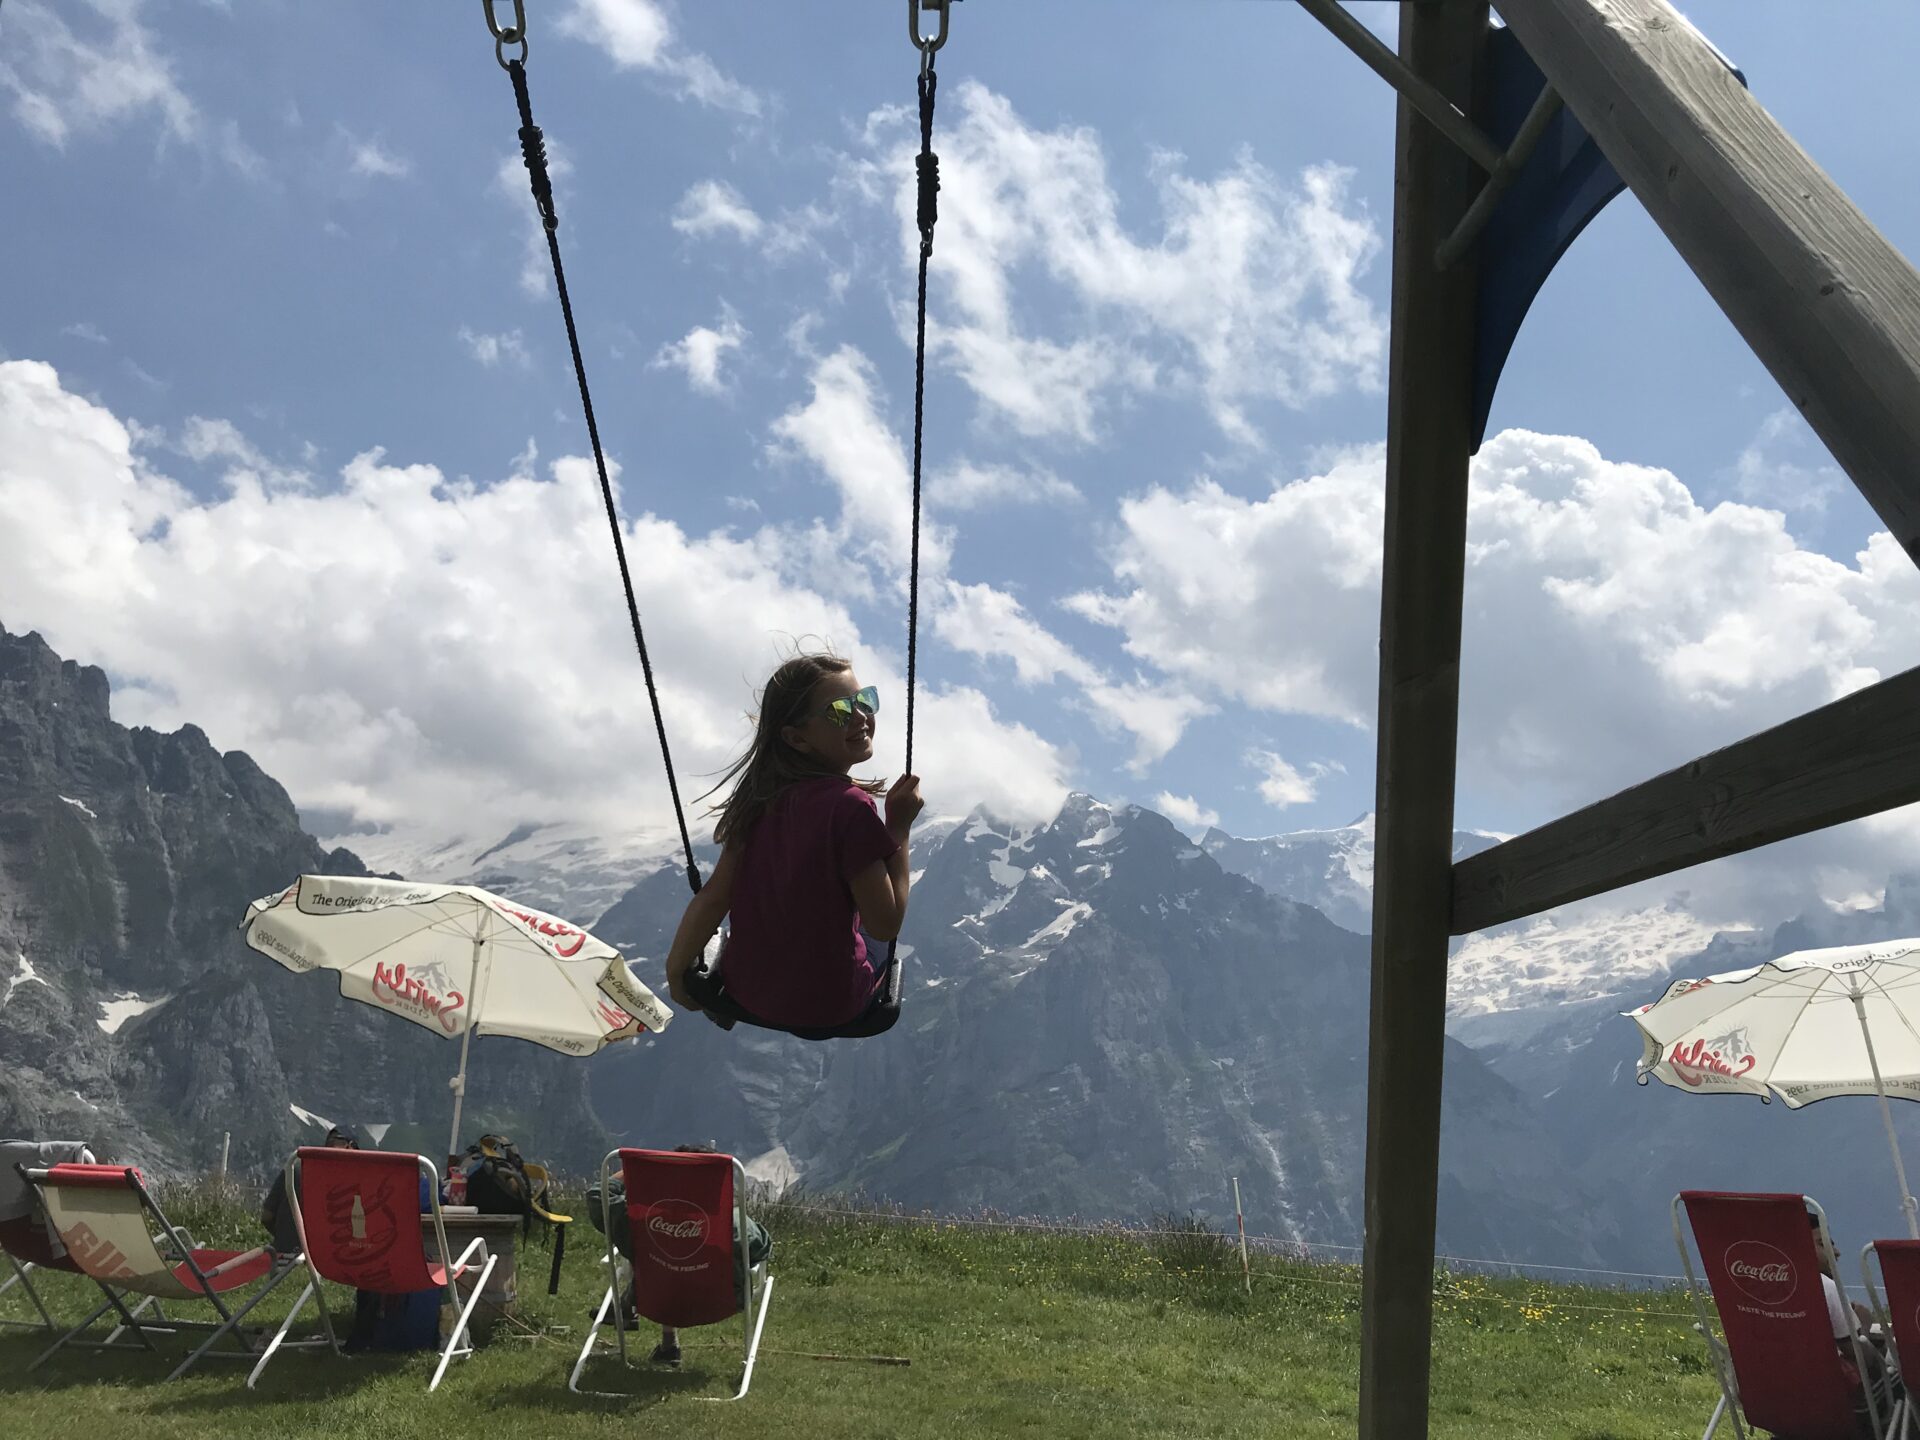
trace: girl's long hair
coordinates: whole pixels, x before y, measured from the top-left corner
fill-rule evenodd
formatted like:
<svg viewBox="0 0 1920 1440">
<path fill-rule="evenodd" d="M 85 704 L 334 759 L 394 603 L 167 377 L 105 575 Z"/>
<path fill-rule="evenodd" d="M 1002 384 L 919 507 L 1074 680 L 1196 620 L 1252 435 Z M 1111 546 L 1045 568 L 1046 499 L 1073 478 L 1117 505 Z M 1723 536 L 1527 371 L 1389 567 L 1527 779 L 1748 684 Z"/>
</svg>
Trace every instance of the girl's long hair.
<svg viewBox="0 0 1920 1440">
<path fill-rule="evenodd" d="M 829 653 L 801 653 L 781 664 L 760 693 L 754 737 L 747 751 L 724 772 L 702 800 L 733 784 L 727 799 L 708 813 L 718 813 L 714 837 L 719 844 L 746 837 L 752 827 L 788 787 L 796 782 L 838 773 L 793 748 L 781 735 L 784 727 L 802 725 L 808 717 L 808 701 L 819 681 L 827 676 L 844 673 L 852 669 L 850 661 Z M 875 795 L 884 791 L 883 781 L 849 781 Z"/>
</svg>

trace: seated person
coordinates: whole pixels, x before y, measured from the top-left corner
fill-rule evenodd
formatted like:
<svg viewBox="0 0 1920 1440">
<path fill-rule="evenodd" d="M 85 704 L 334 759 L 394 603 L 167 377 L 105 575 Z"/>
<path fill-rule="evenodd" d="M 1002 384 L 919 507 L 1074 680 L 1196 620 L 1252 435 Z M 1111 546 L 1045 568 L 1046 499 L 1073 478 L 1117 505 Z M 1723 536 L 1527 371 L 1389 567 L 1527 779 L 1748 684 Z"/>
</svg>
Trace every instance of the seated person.
<svg viewBox="0 0 1920 1440">
<path fill-rule="evenodd" d="M 1868 1370 L 1865 1379 L 1873 1385 L 1883 1413 L 1888 1407 L 1888 1374 L 1881 1348 L 1885 1343 L 1884 1336 L 1873 1332 L 1874 1317 L 1868 1307 L 1857 1300 L 1847 1302 L 1832 1271 L 1832 1259 L 1820 1236 L 1820 1218 L 1809 1211 L 1809 1220 L 1816 1233 L 1815 1250 L 1826 1307 L 1834 1340 L 1850 1378 L 1859 1386 L 1862 1382 L 1852 1338 L 1854 1321 L 1864 1342 L 1861 1348 Z M 1865 1398 L 1863 1385 L 1856 1408 L 1864 1408 Z"/>
<path fill-rule="evenodd" d="M 271 1248 L 280 1256 L 297 1256 L 303 1251 L 292 1207 L 287 1203 L 285 1166 L 275 1174 L 271 1185 L 263 1200 L 258 1220 L 271 1236 Z M 345 1127 L 334 1125 L 329 1128 L 323 1144 L 328 1148 L 359 1149 L 358 1142 Z"/>
<path fill-rule="evenodd" d="M 610 1222 L 614 1247 L 620 1255 L 630 1258 L 628 1226 L 623 1176 L 613 1174 L 605 1200 L 611 1211 Z M 747 1266 L 758 1266 L 770 1257 L 771 1237 L 759 1223 L 747 1215 Z M 678 1366 L 682 1358 L 675 1327 L 661 1325 L 661 1340 L 648 1358 L 655 1363 Z M 746 1279 L 738 1253 L 740 1237 L 736 1229 L 734 1236 L 734 1287 L 736 1304 L 744 1304 Z M 589 1188 L 586 1196 L 589 1218 L 597 1230 L 603 1227 L 601 1188 L 597 1183 Z M 634 1290 L 630 1279 L 626 1295 L 622 1299 L 621 1327 L 636 1328 L 638 1320 Z M 719 1153 L 710 1142 L 675 1146 L 675 1153 L 710 1154 Z"/>
</svg>

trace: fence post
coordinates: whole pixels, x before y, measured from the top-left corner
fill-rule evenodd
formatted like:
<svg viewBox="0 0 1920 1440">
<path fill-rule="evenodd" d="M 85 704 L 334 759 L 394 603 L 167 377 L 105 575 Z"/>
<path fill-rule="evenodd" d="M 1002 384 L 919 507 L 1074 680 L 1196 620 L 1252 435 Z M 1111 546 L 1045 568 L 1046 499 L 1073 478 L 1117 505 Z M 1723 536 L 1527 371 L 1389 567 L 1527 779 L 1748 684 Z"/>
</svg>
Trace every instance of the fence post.
<svg viewBox="0 0 1920 1440">
<path fill-rule="evenodd" d="M 1234 1176 L 1232 1181 L 1234 1194 L 1236 1217 L 1246 1291 L 1251 1296 L 1250 1265 L 1238 1177 Z"/>
<path fill-rule="evenodd" d="M 227 1178 L 229 1166 L 231 1133 L 223 1131 L 223 1140 L 221 1157 L 219 1169 L 219 1177 L 224 1182 Z"/>
</svg>

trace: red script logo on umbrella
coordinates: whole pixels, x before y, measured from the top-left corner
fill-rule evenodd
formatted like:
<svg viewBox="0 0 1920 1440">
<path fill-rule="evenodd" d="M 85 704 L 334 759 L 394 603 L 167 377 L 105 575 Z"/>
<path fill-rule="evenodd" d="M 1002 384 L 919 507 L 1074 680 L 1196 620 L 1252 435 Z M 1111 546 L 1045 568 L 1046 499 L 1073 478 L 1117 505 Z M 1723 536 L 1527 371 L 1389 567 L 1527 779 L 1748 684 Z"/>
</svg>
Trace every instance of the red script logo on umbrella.
<svg viewBox="0 0 1920 1440">
<path fill-rule="evenodd" d="M 458 1013 L 466 1007 L 466 996 L 448 984 L 443 968 L 436 964 L 410 974 L 404 961 L 389 967 L 383 962 L 376 962 L 371 990 L 375 1000 L 382 1005 L 433 1018 L 449 1035 L 459 1033 Z M 444 994 L 435 988 L 435 981 L 446 990 Z"/>
<path fill-rule="evenodd" d="M 520 921 L 539 934 L 556 941 L 555 952 L 562 958 L 570 958 L 578 953 L 587 937 L 585 933 L 563 922 L 547 918 L 496 902 L 496 906 L 504 913 Z M 571 943 L 561 943 L 571 936 Z"/>
</svg>

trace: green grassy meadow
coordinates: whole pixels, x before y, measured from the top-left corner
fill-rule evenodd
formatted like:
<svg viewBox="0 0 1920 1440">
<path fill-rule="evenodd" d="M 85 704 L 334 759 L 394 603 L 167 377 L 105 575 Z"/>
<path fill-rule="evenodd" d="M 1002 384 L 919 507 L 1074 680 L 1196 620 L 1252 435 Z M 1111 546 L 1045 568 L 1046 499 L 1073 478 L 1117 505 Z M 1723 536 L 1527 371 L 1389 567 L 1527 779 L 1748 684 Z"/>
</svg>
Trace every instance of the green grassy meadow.
<svg viewBox="0 0 1920 1440">
<path fill-rule="evenodd" d="M 684 1367 L 620 1372 L 615 1359 L 596 1360 L 585 1383 L 632 1392 L 627 1402 L 573 1397 L 564 1383 L 600 1292 L 595 1231 L 576 1224 L 557 1297 L 544 1294 L 549 1252 L 522 1244 L 519 1326 L 501 1325 L 474 1358 L 455 1361 L 439 1391 L 427 1395 L 431 1355 L 337 1358 L 320 1351 L 279 1355 L 252 1393 L 240 1362 L 207 1360 L 180 1382 L 161 1384 L 184 1342 L 163 1340 L 164 1354 L 72 1352 L 27 1375 L 45 1339 L 0 1330 L 0 1398 L 9 1435 L 38 1437 L 409 1437 L 681 1435 L 817 1440 L 886 1437 L 1344 1436 L 1354 1433 L 1360 1296 L 1357 1270 L 1256 1256 L 1252 1295 L 1244 1292 L 1238 1252 L 1217 1235 L 1086 1235 L 833 1217 L 777 1205 L 761 1216 L 774 1235 L 772 1306 L 750 1396 L 736 1405 L 704 1405 L 697 1397 L 731 1394 L 741 1345 L 739 1324 L 683 1332 Z M 1605 1440 L 1697 1434 L 1717 1392 L 1682 1297 L 1445 1274 L 1437 1279 L 1434 1435 Z M 204 1244 L 255 1244 L 246 1208 L 197 1195 L 169 1199 L 171 1214 Z M 94 1292 L 72 1276 L 42 1279 L 56 1316 L 78 1316 Z M 908 1367 L 810 1358 L 808 1352 L 908 1357 Z M 292 1280 L 260 1310 L 277 1322 L 300 1289 Z M 22 1320 L 32 1313 L 16 1291 L 0 1298 L 0 1316 Z M 332 1292 L 337 1323 L 351 1316 L 351 1296 Z"/>
</svg>

